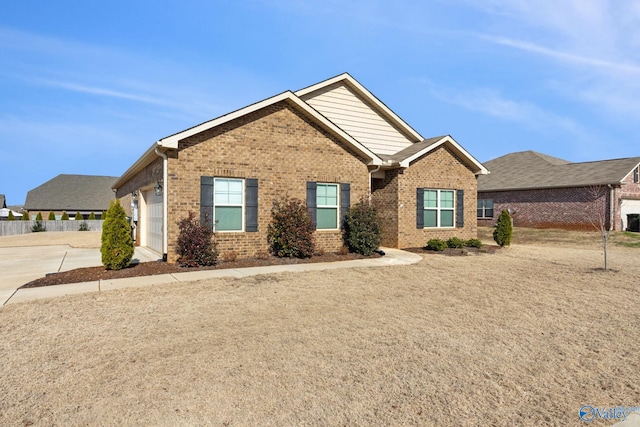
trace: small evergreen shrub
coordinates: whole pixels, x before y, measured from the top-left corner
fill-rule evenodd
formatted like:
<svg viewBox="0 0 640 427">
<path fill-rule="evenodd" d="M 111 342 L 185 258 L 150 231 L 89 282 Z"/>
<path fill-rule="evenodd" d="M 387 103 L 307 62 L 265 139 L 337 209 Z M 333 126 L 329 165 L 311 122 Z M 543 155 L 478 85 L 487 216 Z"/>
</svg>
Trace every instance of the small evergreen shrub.
<svg viewBox="0 0 640 427">
<path fill-rule="evenodd" d="M 66 211 L 63 211 L 61 218 L 61 220 L 69 220 L 69 216 Z"/>
<path fill-rule="evenodd" d="M 177 243 L 176 252 L 179 256 L 177 261 L 180 266 L 185 267 L 209 266 L 216 264 L 218 256 L 217 245 L 213 238 L 214 234 L 212 228 L 201 224 L 196 218 L 194 212 L 190 211 L 187 217 L 178 222 L 179 232 Z M 112 214 L 108 213 L 108 219 Z"/>
<path fill-rule="evenodd" d="M 483 245 L 481 240 L 476 238 L 474 239 L 470 239 L 466 241 L 465 240 L 464 246 L 467 247 L 479 248 Z"/>
<path fill-rule="evenodd" d="M 102 211 L 101 218 L 101 220 L 106 220 L 107 216 L 107 211 Z"/>
<path fill-rule="evenodd" d="M 87 222 L 85 221 L 84 221 L 79 224 L 78 232 L 79 231 L 90 231 L 90 228 Z"/>
<path fill-rule="evenodd" d="M 287 257 L 308 258 L 312 256 L 315 250 L 315 227 L 304 203 L 298 199 L 290 199 L 284 197 L 279 200 L 274 200 L 271 212 L 271 221 L 268 226 L 267 235 L 267 241 L 269 245 L 271 253 L 279 257 Z"/>
<path fill-rule="evenodd" d="M 93 211 L 92 211 L 89 216 L 88 219 L 91 220 L 96 220 L 96 217 Z"/>
<path fill-rule="evenodd" d="M 444 251 L 448 246 L 447 247 L 447 242 L 441 239 L 430 239 L 427 243 L 425 249 L 429 250 L 438 251 Z"/>
<path fill-rule="evenodd" d="M 55 216 L 54 212 L 50 212 L 48 216 L 48 220 L 53 221 L 51 220 L 55 220 Z"/>
<path fill-rule="evenodd" d="M 35 224 L 31 227 L 31 231 L 35 233 L 38 232 L 44 232 L 46 231 L 46 227 L 43 224 L 41 218 L 40 220 L 36 220 Z"/>
<path fill-rule="evenodd" d="M 382 233 L 376 210 L 372 207 L 368 201 L 362 200 L 347 210 L 344 222 L 344 241 L 350 251 L 358 253 L 368 257 L 378 248 L 382 241 Z"/>
<path fill-rule="evenodd" d="M 497 244 L 502 247 L 509 246 L 511 241 L 513 229 L 511 218 L 507 210 L 503 210 L 498 219 L 497 223 L 496 228 L 493 233 L 493 237 Z"/>
<path fill-rule="evenodd" d="M 14 216 L 12 211 L 10 210 L 9 209 L 9 213 L 7 219 L 7 220 L 11 221 L 15 220 L 15 216 Z"/>
<path fill-rule="evenodd" d="M 462 239 L 455 237 L 451 237 L 453 238 L 448 239 L 446 243 L 448 248 L 463 248 L 465 243 Z"/>
<path fill-rule="evenodd" d="M 119 270 L 128 266 L 131 259 L 134 253 L 134 246 L 129 225 L 124 209 L 121 205 L 119 199 L 113 199 L 110 204 L 108 220 L 104 222 L 101 240 L 101 251 L 102 263 L 107 270 Z"/>
<path fill-rule="evenodd" d="M 20 218 L 24 221 L 28 221 L 30 218 L 29 219 L 29 214 L 26 210 L 24 213 L 23 211 L 22 218 Z"/>
<path fill-rule="evenodd" d="M 37 216 L 36 214 L 36 221 L 41 221 L 43 220 L 43 216 L 42 216 L 41 212 L 38 212 Z"/>
<path fill-rule="evenodd" d="M 81 212 L 76 212 L 74 219 L 75 220 L 79 221 L 83 220 L 83 216 L 79 213 Z"/>
</svg>

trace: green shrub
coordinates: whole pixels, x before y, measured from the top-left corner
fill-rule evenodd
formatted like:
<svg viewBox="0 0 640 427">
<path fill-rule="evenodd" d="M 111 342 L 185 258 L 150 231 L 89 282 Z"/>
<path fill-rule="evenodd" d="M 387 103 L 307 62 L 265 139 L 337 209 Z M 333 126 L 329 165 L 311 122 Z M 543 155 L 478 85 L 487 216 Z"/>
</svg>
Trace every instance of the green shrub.
<svg viewBox="0 0 640 427">
<path fill-rule="evenodd" d="M 20 218 L 24 221 L 26 221 L 30 220 L 29 215 L 29 214 L 26 210 L 24 213 L 23 211 L 22 218 Z"/>
<path fill-rule="evenodd" d="M 425 249 L 429 250 L 438 251 L 444 251 L 448 246 L 447 247 L 447 242 L 441 239 L 430 239 L 427 243 Z"/>
<path fill-rule="evenodd" d="M 129 265 L 134 252 L 134 246 L 130 231 L 130 227 L 126 217 L 126 214 L 118 198 L 111 201 L 108 215 L 108 219 L 104 222 L 101 240 L 101 249 L 102 263 L 107 270 L 119 270 Z"/>
<path fill-rule="evenodd" d="M 37 216 L 36 214 L 36 221 L 41 221 L 43 220 L 43 216 L 42 216 L 41 212 L 38 212 Z"/>
<path fill-rule="evenodd" d="M 284 197 L 279 200 L 274 200 L 271 212 L 271 221 L 268 226 L 267 235 L 267 239 L 271 253 L 279 257 L 288 257 L 307 258 L 312 256 L 315 250 L 315 227 L 304 203 L 298 199 L 290 199 Z"/>
<path fill-rule="evenodd" d="M 78 231 L 90 231 L 90 228 L 87 222 L 85 221 L 84 221 L 79 224 Z"/>
<path fill-rule="evenodd" d="M 189 212 L 188 217 L 184 218 L 178 222 L 179 232 L 177 243 L 176 252 L 179 256 L 177 261 L 180 266 L 185 267 L 191 267 L 215 265 L 218 257 L 217 245 L 213 238 L 213 232 L 212 228 L 205 225 L 201 225 L 193 212 Z M 111 214 L 109 212 L 109 219 Z"/>
<path fill-rule="evenodd" d="M 101 218 L 101 220 L 106 220 L 107 216 L 107 211 L 102 211 Z"/>
<path fill-rule="evenodd" d="M 79 221 L 83 220 L 83 217 L 80 212 L 76 212 L 74 219 L 75 220 Z"/>
<path fill-rule="evenodd" d="M 96 217 L 93 211 L 92 211 L 89 216 L 88 219 L 91 220 L 95 220 L 96 218 Z"/>
<path fill-rule="evenodd" d="M 493 233 L 493 237 L 497 244 L 502 247 L 509 246 L 511 241 L 513 229 L 511 218 L 507 210 L 503 210 L 498 219 L 497 223 L 496 228 Z"/>
<path fill-rule="evenodd" d="M 362 200 L 350 208 L 345 215 L 344 226 L 344 241 L 350 251 L 358 253 L 367 256 L 371 255 L 379 246 L 382 240 L 382 233 L 376 210 L 367 201 Z"/>
<path fill-rule="evenodd" d="M 31 227 L 31 231 L 35 233 L 36 232 L 44 232 L 46 231 L 46 227 L 43 224 L 41 218 L 40 220 L 36 220 L 35 224 Z"/>
<path fill-rule="evenodd" d="M 463 248 L 465 243 L 462 239 L 455 237 L 451 237 L 453 238 L 448 239 L 446 243 L 448 248 Z"/>
<path fill-rule="evenodd" d="M 69 220 L 69 216 L 66 211 L 63 211 L 61 218 L 61 220 Z"/>
<path fill-rule="evenodd" d="M 470 240 L 465 241 L 464 246 L 467 247 L 479 248 L 483 245 L 481 240 L 476 238 L 472 239 L 468 239 Z"/>
<path fill-rule="evenodd" d="M 55 220 L 55 216 L 54 212 L 50 212 L 48 216 L 48 220 Z"/>
<path fill-rule="evenodd" d="M 8 220 L 12 221 L 15 220 L 15 216 L 13 214 L 12 210 L 9 210 L 9 213 L 7 219 Z"/>
</svg>

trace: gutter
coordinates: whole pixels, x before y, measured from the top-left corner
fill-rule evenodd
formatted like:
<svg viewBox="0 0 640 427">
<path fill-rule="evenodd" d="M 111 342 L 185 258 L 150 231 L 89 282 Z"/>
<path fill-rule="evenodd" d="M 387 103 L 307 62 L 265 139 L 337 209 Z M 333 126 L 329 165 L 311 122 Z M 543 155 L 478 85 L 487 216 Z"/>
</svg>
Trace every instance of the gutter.
<svg viewBox="0 0 640 427">
<path fill-rule="evenodd" d="M 166 154 L 160 151 L 156 145 L 154 152 L 163 159 L 163 187 L 162 191 L 163 203 L 163 228 L 162 232 L 163 246 L 163 261 L 166 262 L 168 253 L 168 158 Z"/>
</svg>

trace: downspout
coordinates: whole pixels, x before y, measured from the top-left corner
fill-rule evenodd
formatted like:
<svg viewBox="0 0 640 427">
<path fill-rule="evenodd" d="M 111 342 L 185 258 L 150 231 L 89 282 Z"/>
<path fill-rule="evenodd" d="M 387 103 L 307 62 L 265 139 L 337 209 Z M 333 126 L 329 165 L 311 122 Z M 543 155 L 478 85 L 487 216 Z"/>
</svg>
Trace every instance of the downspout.
<svg viewBox="0 0 640 427">
<path fill-rule="evenodd" d="M 163 203 L 163 248 L 163 261 L 166 262 L 168 253 L 168 185 L 168 158 L 166 154 L 160 151 L 158 147 L 155 148 L 155 153 L 163 159 L 163 187 L 162 191 Z"/>
</svg>

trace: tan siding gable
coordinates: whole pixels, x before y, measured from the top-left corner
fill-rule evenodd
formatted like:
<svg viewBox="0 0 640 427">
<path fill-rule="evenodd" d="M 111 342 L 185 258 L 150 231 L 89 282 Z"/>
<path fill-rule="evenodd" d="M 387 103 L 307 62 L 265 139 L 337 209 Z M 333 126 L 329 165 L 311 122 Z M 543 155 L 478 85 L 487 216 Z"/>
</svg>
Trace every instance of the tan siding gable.
<svg viewBox="0 0 640 427">
<path fill-rule="evenodd" d="M 376 154 L 393 154 L 409 146 L 414 142 L 402 133 L 368 103 L 361 98 L 342 82 L 339 82 L 303 96 L 302 99 L 370 150 Z"/>
</svg>

